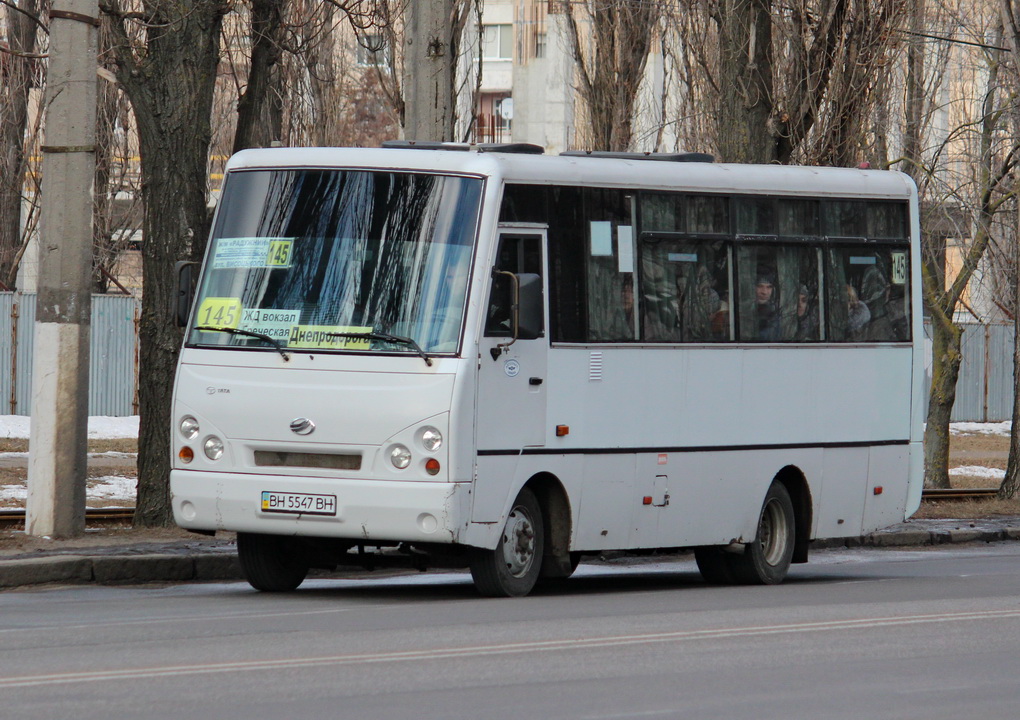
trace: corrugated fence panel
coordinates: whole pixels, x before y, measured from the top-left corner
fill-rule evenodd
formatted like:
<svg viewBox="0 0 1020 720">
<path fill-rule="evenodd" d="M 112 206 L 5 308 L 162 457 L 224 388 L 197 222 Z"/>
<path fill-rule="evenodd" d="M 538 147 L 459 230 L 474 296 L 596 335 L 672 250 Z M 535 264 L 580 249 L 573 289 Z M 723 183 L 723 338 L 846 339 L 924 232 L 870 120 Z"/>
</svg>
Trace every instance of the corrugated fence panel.
<svg viewBox="0 0 1020 720">
<path fill-rule="evenodd" d="M 14 302 L 13 293 L 1 293 L 0 298 L 0 369 L 0 414 L 11 414 L 12 387 L 11 354 L 13 343 L 14 322 L 12 318 L 12 309 Z"/>
<path fill-rule="evenodd" d="M 128 416 L 135 414 L 136 382 L 135 360 L 137 339 L 135 318 L 140 302 L 133 297 L 94 295 L 92 301 L 90 344 L 90 386 L 89 415 Z M 31 382 L 36 298 L 34 294 L 0 293 L 0 330 L 3 334 L 0 344 L 0 388 L 3 414 L 29 415 L 31 411 Z M 12 363 L 12 342 L 15 349 L 15 356 Z M 12 317 L 17 304 L 17 317 Z M 13 331 L 16 322 L 16 337 Z"/>
<path fill-rule="evenodd" d="M 30 415 L 34 337 L 34 327 L 36 315 L 36 297 L 33 293 L 20 296 L 19 305 L 16 374 L 16 394 L 17 402 L 15 415 Z"/>
<path fill-rule="evenodd" d="M 975 323 L 965 323 L 961 345 L 961 367 L 957 384 L 956 399 L 951 417 L 952 422 L 999 422 L 1008 420 L 1012 417 L 1013 394 L 1013 343 L 1014 329 L 1012 324 L 983 325 Z M 925 409 L 927 408 L 931 377 L 931 328 L 929 323 L 925 323 L 926 341 L 928 345 L 926 356 Z"/>
<path fill-rule="evenodd" d="M 957 383 L 956 401 L 953 409 L 952 420 L 957 421 L 967 420 L 975 421 L 985 416 L 984 407 L 985 393 L 984 389 L 985 367 L 985 341 L 984 326 L 969 324 L 965 327 L 961 340 L 961 359 L 960 376 Z"/>
<path fill-rule="evenodd" d="M 987 368 L 988 382 L 987 417 L 988 421 L 1003 421 L 1011 419 L 1013 407 L 1013 357 L 1015 329 L 1013 325 L 994 325 L 989 327 L 990 335 Z"/>
<path fill-rule="evenodd" d="M 127 416 L 135 414 L 134 405 L 136 339 L 135 320 L 137 302 L 133 297 L 123 296 L 95 295 L 92 299 L 91 330 L 91 345 L 89 414 L 93 416 Z"/>
</svg>

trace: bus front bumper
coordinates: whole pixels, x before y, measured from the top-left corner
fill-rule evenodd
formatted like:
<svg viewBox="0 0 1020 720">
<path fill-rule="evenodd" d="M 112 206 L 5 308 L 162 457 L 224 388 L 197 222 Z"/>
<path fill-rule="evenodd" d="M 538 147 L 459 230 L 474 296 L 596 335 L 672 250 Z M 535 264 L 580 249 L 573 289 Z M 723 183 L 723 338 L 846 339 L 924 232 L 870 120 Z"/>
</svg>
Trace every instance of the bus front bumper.
<svg viewBox="0 0 1020 720">
<path fill-rule="evenodd" d="M 364 542 L 461 543 L 470 510 L 470 483 L 430 482 L 399 482 L 380 480 L 293 477 L 236 473 L 214 473 L 176 469 L 171 471 L 172 507 L 176 523 L 186 529 L 345 538 Z"/>
</svg>

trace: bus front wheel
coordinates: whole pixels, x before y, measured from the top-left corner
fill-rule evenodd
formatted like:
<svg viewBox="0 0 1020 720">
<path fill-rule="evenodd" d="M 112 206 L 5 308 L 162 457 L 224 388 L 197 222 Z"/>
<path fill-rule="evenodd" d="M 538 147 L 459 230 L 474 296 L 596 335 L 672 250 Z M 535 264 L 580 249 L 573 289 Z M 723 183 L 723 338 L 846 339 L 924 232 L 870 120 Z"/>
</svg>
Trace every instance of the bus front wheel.
<svg viewBox="0 0 1020 720">
<path fill-rule="evenodd" d="M 504 525 L 498 544 L 494 550 L 476 550 L 470 564 L 470 569 L 476 588 L 482 595 L 492 597 L 518 597 L 527 595 L 534 588 L 540 573 L 544 548 L 544 538 L 542 510 L 534 494 L 527 488 L 523 488 L 515 500 Z"/>
<path fill-rule="evenodd" d="M 752 542 L 746 544 L 743 553 L 729 555 L 730 568 L 736 581 L 746 584 L 778 584 L 785 578 L 791 564 L 795 541 L 795 515 L 792 501 L 786 488 L 781 482 L 773 482 L 765 498 L 759 518 L 756 534 Z"/>
<path fill-rule="evenodd" d="M 238 558 L 242 573 L 252 587 L 263 592 L 289 592 L 297 588 L 303 581 L 307 575 L 309 568 L 295 539 L 290 537 L 249 533 L 238 533 L 237 538 Z"/>
</svg>

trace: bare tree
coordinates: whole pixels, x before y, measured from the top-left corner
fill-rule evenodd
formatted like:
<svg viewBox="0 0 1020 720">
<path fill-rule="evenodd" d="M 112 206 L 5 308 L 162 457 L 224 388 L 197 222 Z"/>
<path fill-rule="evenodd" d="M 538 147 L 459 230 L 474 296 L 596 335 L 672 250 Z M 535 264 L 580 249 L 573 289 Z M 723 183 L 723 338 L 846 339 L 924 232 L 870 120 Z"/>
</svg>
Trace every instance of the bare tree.
<svg viewBox="0 0 1020 720">
<path fill-rule="evenodd" d="M 143 256 L 144 289 L 140 327 L 140 363 L 144 373 L 139 389 L 139 476 L 135 523 L 146 527 L 171 524 L 169 489 L 170 401 L 174 373 L 181 337 L 170 316 L 174 262 L 188 256 L 200 258 L 209 225 L 207 198 L 207 158 L 211 135 L 210 116 L 218 62 L 221 23 L 230 5 L 224 0 L 101 0 L 101 6 L 116 40 L 117 79 L 130 98 L 137 123 L 145 208 Z"/>
<path fill-rule="evenodd" d="M 41 86 L 43 80 L 42 63 L 45 56 L 38 51 L 37 38 L 46 29 L 41 20 L 48 7 L 48 0 L 4 0 L 0 7 L 5 12 L 9 46 L 0 45 L 0 291 L 15 287 L 19 261 L 31 234 L 22 232 L 23 187 L 28 169 L 27 148 L 31 145 L 33 133 L 29 133 L 29 100 L 32 89 Z"/>
<path fill-rule="evenodd" d="M 1013 242 L 1014 301 L 1012 306 L 1014 325 L 1014 352 L 1012 430 L 1010 437 L 1010 447 L 1005 478 L 999 488 L 998 497 L 1005 499 L 1014 499 L 1020 496 L 1020 415 L 1020 202 L 1016 202 L 1017 196 L 1017 182 L 1014 177 L 1012 190 L 1016 212 Z M 1014 138 L 1020 137 L 1020 107 L 1017 103 L 1016 93 L 1020 91 L 1020 4 L 1014 0 L 1001 0 L 1001 14 L 1005 37 L 1011 50 L 1011 58 L 1007 65 L 1013 92 L 1011 119 Z"/>
<path fill-rule="evenodd" d="M 565 16 L 570 49 L 577 73 L 578 91 L 583 103 L 586 128 L 581 137 L 591 150 L 627 151 L 631 147 L 635 104 L 653 38 L 657 32 L 663 6 L 655 0 L 637 3 L 626 0 L 585 0 L 563 2 L 561 10 Z"/>
<path fill-rule="evenodd" d="M 667 20 L 683 40 L 680 51 L 686 56 L 675 64 L 683 70 L 681 92 L 691 99 L 682 105 L 698 127 L 711 125 L 712 142 L 698 141 L 697 146 L 713 146 L 723 160 L 741 162 L 858 165 L 873 145 L 871 115 L 892 70 L 901 41 L 896 31 L 903 23 L 905 3 L 900 0 L 798 0 L 779 4 L 773 0 L 723 0 L 716 2 L 689 0 Z M 711 113 L 711 123 L 706 122 L 705 113 Z"/>
<path fill-rule="evenodd" d="M 986 13 L 969 18 L 945 4 L 916 2 L 912 7 L 905 72 L 903 157 L 892 162 L 913 177 L 918 187 L 922 214 L 922 294 L 931 319 L 932 349 L 932 372 L 924 440 L 926 487 L 949 487 L 949 426 L 962 359 L 961 346 L 963 329 L 956 317 L 966 293 L 996 237 L 996 218 L 1008 200 L 1004 185 L 1015 167 L 1017 143 L 1004 132 L 1001 83 L 1001 28 L 991 43 L 984 48 L 957 44 L 953 36 L 958 29 L 983 37 L 988 31 Z M 956 68 L 967 64 L 960 48 L 966 48 L 980 60 L 971 71 L 978 82 L 953 88 L 960 97 L 949 107 L 940 107 L 950 50 L 957 49 Z M 946 238 L 951 235 L 968 240 L 960 246 L 961 261 L 954 277 L 946 278 Z M 944 130 L 937 131 L 933 118 L 936 112 L 943 115 Z M 952 111 L 952 106 L 976 105 L 977 111 Z M 963 21 L 976 23 L 968 28 Z M 941 229 L 955 223 L 952 230 Z M 954 215 L 965 219 L 952 221 Z"/>
</svg>

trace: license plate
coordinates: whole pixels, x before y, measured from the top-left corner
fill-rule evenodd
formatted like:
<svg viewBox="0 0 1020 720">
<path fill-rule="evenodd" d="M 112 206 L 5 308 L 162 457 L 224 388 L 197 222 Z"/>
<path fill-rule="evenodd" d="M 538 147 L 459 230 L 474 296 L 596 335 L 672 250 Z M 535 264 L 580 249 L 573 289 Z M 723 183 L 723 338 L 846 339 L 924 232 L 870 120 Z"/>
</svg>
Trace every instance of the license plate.
<svg viewBox="0 0 1020 720">
<path fill-rule="evenodd" d="M 274 513 L 319 515 L 330 516 L 337 516 L 337 500 L 335 495 L 325 495 L 263 491 L 261 495 L 261 512 Z"/>
</svg>

